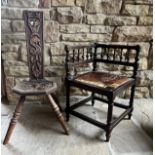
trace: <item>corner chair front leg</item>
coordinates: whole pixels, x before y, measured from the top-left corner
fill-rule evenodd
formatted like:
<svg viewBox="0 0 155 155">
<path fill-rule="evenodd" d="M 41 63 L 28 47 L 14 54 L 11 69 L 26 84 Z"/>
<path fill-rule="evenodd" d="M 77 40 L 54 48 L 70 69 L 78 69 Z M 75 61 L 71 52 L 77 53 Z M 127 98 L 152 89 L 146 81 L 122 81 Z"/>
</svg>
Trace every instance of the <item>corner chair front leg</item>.
<svg viewBox="0 0 155 155">
<path fill-rule="evenodd" d="M 111 135 L 112 128 L 111 127 L 112 120 L 113 110 L 114 99 L 111 95 L 109 98 L 108 96 L 108 102 L 109 100 L 108 107 L 107 119 L 107 123 L 106 136 L 106 140 L 108 143 Z"/>
<path fill-rule="evenodd" d="M 135 86 L 134 84 L 131 88 L 131 92 L 129 104 L 129 108 L 132 108 L 131 112 L 128 114 L 128 119 L 131 119 L 133 108 L 133 103 L 135 90 Z"/>
</svg>

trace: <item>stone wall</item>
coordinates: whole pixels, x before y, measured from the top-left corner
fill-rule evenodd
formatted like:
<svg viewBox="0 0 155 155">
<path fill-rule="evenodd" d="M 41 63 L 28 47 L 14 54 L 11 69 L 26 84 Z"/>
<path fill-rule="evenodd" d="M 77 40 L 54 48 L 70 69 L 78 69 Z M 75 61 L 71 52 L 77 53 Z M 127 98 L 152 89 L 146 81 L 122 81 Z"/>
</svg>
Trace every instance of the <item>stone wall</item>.
<svg viewBox="0 0 155 155">
<path fill-rule="evenodd" d="M 15 84 L 17 82 L 28 77 L 27 59 L 24 29 L 24 24 L 22 18 L 22 14 L 23 10 L 44 10 L 44 20 L 45 18 L 44 27 L 45 48 L 44 52 L 45 57 L 45 73 L 48 78 L 57 82 L 59 86 L 59 93 L 63 95 L 64 93 L 64 63 L 65 59 L 64 44 L 87 44 L 93 42 L 118 42 L 134 44 L 138 44 L 141 46 L 140 63 L 138 74 L 138 81 L 136 91 L 136 97 L 143 98 L 147 98 L 152 97 L 152 65 L 148 62 L 152 62 L 152 55 L 149 42 L 152 38 L 152 31 L 153 19 L 152 21 L 153 11 L 152 0 L 48 0 L 12 0 L 8 0 L 7 4 L 3 5 L 1 10 L 2 22 L 1 26 L 2 34 L 2 58 L 4 61 L 4 66 L 6 77 L 6 86 L 9 100 L 13 103 L 16 99 L 16 95 L 12 93 L 11 89 Z"/>
</svg>

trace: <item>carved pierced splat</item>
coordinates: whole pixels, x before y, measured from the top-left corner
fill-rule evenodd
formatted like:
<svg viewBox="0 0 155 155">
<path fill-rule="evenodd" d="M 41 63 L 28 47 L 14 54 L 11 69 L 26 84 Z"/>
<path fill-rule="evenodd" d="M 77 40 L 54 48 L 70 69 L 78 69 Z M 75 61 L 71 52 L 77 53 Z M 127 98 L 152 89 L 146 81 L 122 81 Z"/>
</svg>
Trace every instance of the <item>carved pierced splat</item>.
<svg viewBox="0 0 155 155">
<path fill-rule="evenodd" d="M 29 71 L 30 79 L 36 79 L 34 80 L 43 79 L 43 12 L 25 11 L 23 13 L 23 16 L 25 24 L 26 39 L 27 43 L 27 49 L 28 61 Z"/>
</svg>

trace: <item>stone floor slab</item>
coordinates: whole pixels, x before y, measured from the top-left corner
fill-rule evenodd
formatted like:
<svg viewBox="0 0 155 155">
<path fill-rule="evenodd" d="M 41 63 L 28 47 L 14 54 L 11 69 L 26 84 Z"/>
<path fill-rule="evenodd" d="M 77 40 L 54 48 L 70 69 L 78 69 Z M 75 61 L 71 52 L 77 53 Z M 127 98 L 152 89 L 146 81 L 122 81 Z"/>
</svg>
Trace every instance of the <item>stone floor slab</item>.
<svg viewBox="0 0 155 155">
<path fill-rule="evenodd" d="M 66 136 L 63 131 L 54 114 L 51 110 L 50 106 L 46 105 L 32 104 L 25 104 L 22 115 L 15 129 L 10 141 L 9 145 L 2 145 L 2 155 L 74 155 L 137 155 L 152 155 L 152 141 L 143 131 L 143 130 L 135 125 L 132 120 L 124 120 L 113 130 L 111 138 L 109 143 L 104 142 L 104 136 L 105 132 L 101 129 L 76 117 L 71 116 L 69 123 L 70 131 L 70 136 Z M 77 110 L 97 120 L 102 122 L 106 120 L 106 104 L 96 103 L 94 107 L 90 106 L 90 102 L 84 106 L 77 109 Z M 10 106 L 2 104 L 2 140 L 3 140 L 14 108 L 14 104 Z M 114 112 L 114 118 L 118 116 L 123 111 L 115 107 Z"/>
</svg>

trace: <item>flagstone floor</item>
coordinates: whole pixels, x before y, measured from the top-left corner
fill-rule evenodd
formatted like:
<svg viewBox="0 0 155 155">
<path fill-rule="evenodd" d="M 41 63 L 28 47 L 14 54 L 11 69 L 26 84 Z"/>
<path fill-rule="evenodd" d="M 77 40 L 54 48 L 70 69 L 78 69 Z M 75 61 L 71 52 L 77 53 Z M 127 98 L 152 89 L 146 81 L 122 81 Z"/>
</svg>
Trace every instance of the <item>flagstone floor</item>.
<svg viewBox="0 0 155 155">
<path fill-rule="evenodd" d="M 50 106 L 46 105 L 36 104 L 25 104 L 22 115 L 14 131 L 9 144 L 1 146 L 2 155 L 153 155 L 152 140 L 140 127 L 135 124 L 137 116 L 131 120 L 123 120 L 113 131 L 111 137 L 110 142 L 108 143 L 104 141 L 104 131 L 97 127 L 96 127 L 73 116 L 72 115 L 68 124 L 70 129 L 70 135 L 68 136 L 63 133 L 63 130 L 51 110 Z M 106 110 L 107 106 L 104 104 L 98 103 L 97 102 L 93 108 L 89 103 L 77 109 L 77 110 L 96 119 L 101 121 L 105 121 L 106 114 Z M 1 144 L 3 140 L 15 105 L 10 105 L 2 104 L 2 110 L 1 112 L 2 116 L 1 123 L 2 139 Z M 114 110 L 114 118 L 121 112 L 117 107 Z M 134 102 L 138 104 L 141 102 L 147 102 L 143 100 L 137 100 Z M 152 102 L 151 98 L 148 102 Z M 63 103 L 60 104 L 64 107 Z"/>
</svg>

